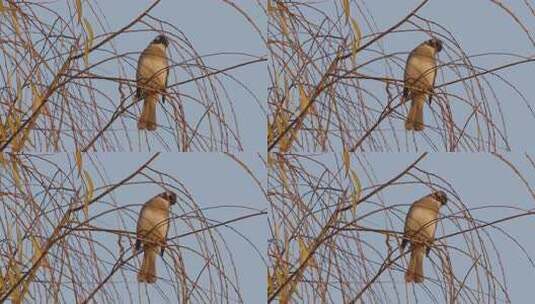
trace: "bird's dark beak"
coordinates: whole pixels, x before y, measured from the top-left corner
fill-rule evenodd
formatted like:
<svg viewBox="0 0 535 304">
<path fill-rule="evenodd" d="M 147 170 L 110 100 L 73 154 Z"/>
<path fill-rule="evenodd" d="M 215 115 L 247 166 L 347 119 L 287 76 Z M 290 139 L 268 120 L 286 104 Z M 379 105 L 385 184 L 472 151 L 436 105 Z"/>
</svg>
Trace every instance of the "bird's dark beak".
<svg viewBox="0 0 535 304">
<path fill-rule="evenodd" d="M 159 196 L 168 201 L 170 204 L 171 205 L 175 204 L 177 200 L 177 196 L 174 192 L 170 191 L 168 191 L 161 193 Z"/>
<path fill-rule="evenodd" d="M 433 194 L 434 199 L 439 201 L 443 205 L 445 205 L 447 203 L 448 199 L 447 194 L 443 191 L 438 191 Z"/>
<path fill-rule="evenodd" d="M 171 205 L 175 204 L 177 199 L 177 197 L 176 193 L 172 192 L 169 192 L 168 197 L 168 199 Z"/>
<path fill-rule="evenodd" d="M 440 197 L 440 201 L 441 201 L 443 205 L 447 204 L 448 200 L 448 198 L 445 192 L 441 191 L 439 193 Z"/>
<path fill-rule="evenodd" d="M 441 40 L 437 39 L 433 39 L 433 47 L 435 48 L 436 52 L 440 52 L 443 48 L 443 44 Z"/>
</svg>

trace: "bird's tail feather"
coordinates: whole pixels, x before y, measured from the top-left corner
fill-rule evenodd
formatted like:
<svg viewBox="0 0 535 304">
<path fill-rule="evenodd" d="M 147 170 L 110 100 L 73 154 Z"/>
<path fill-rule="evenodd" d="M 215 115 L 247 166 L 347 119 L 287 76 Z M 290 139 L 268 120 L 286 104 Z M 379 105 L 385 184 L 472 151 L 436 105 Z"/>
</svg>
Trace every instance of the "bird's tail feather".
<svg viewBox="0 0 535 304">
<path fill-rule="evenodd" d="M 156 264 L 157 250 L 153 247 L 144 247 L 144 255 L 142 265 L 140 271 L 138 275 L 138 282 L 145 282 L 151 284 L 156 282 Z"/>
<path fill-rule="evenodd" d="M 405 275 L 405 281 L 408 283 L 412 282 L 416 283 L 420 283 L 424 281 L 423 266 L 423 262 L 425 252 L 425 248 L 422 246 L 414 246 L 411 251 L 411 255 L 409 265 Z"/>
<path fill-rule="evenodd" d="M 418 96 L 418 98 L 413 98 L 409 112 L 409 113 L 405 122 L 405 126 L 406 130 L 422 131 L 424 128 L 423 109 L 425 101 L 425 96 Z"/>
<path fill-rule="evenodd" d="M 141 115 L 138 121 L 138 129 L 142 130 L 145 129 L 151 131 L 155 130 L 157 126 L 156 119 L 156 106 L 158 102 L 158 94 L 146 94 Z"/>
</svg>

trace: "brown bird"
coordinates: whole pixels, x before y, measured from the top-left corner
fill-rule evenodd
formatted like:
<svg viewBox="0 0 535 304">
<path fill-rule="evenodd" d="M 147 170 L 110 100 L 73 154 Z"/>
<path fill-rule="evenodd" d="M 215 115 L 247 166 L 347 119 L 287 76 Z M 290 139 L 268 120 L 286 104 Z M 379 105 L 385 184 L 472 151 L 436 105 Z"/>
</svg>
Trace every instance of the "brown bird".
<svg viewBox="0 0 535 304">
<path fill-rule="evenodd" d="M 136 98 L 138 100 L 144 99 L 143 110 L 138 122 L 138 129 L 145 129 L 151 131 L 155 130 L 157 126 L 156 119 L 156 107 L 158 102 L 159 94 L 164 93 L 161 101 L 165 102 L 165 91 L 167 86 L 168 72 L 168 61 L 166 51 L 169 43 L 167 37 L 162 34 L 156 37 L 142 53 L 139 58 L 136 76 L 137 87 Z"/>
<path fill-rule="evenodd" d="M 137 238 L 135 246 L 137 252 L 143 244 L 143 262 L 138 277 L 138 282 L 154 283 L 156 280 L 156 257 L 159 250 L 162 257 L 163 257 L 169 225 L 170 206 L 176 203 L 176 194 L 171 191 L 166 191 L 154 197 L 144 204 L 140 212 L 137 224 Z"/>
<path fill-rule="evenodd" d="M 428 96 L 430 105 L 436 77 L 436 54 L 442 50 L 442 41 L 435 38 L 430 40 L 423 42 L 410 53 L 405 67 L 404 81 L 403 100 L 409 99 L 412 101 L 409 113 L 406 119 L 405 124 L 406 130 L 422 131 L 424 128 L 423 107 Z"/>
<path fill-rule="evenodd" d="M 424 197 L 413 203 L 407 215 L 405 223 L 403 240 L 401 244 L 402 252 L 409 241 L 411 244 L 410 248 L 411 252 L 410 262 L 405 275 L 405 282 L 411 282 L 420 283 L 424 281 L 423 266 L 423 262 L 424 254 L 428 255 L 435 238 L 435 231 L 440 207 L 448 202 L 447 196 L 445 192 L 441 191 L 437 191 Z"/>
</svg>

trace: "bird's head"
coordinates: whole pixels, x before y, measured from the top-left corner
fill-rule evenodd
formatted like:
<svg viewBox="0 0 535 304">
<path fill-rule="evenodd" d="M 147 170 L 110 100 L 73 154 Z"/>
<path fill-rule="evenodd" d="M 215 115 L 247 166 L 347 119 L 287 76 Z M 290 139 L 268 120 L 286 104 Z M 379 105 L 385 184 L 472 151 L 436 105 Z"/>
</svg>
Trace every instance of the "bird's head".
<svg viewBox="0 0 535 304">
<path fill-rule="evenodd" d="M 433 193 L 432 192 L 432 197 L 436 200 L 440 202 L 443 205 L 447 203 L 448 199 L 448 198 L 445 192 L 443 191 L 437 191 Z"/>
<path fill-rule="evenodd" d="M 432 47 L 437 53 L 441 51 L 443 47 L 443 44 L 441 40 L 437 38 L 433 38 L 433 39 L 428 40 L 424 43 Z"/>
<path fill-rule="evenodd" d="M 169 43 L 168 38 L 164 35 L 158 35 L 152 42 L 152 44 L 161 44 L 165 46 L 166 47 L 168 47 Z"/>
<path fill-rule="evenodd" d="M 176 193 L 175 193 L 171 191 L 165 191 L 159 195 L 160 197 L 166 200 L 172 205 L 176 203 L 177 197 Z"/>
</svg>

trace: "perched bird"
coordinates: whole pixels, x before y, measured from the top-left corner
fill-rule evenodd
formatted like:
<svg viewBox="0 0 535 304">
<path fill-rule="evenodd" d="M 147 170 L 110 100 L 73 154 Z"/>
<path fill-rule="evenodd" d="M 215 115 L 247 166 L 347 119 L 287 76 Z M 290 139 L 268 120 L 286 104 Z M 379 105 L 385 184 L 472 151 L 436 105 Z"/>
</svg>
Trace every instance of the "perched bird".
<svg viewBox="0 0 535 304">
<path fill-rule="evenodd" d="M 144 204 L 140 212 L 137 224 L 137 238 L 135 246 L 137 252 L 143 245 L 143 262 L 138 277 L 138 282 L 154 283 L 156 280 L 156 257 L 159 251 L 162 257 L 166 244 L 167 235 L 169 227 L 170 206 L 176 203 L 176 194 L 171 191 L 166 191 L 154 197 Z"/>
<path fill-rule="evenodd" d="M 405 128 L 408 130 L 421 131 L 424 129 L 423 108 L 425 101 L 429 96 L 429 105 L 431 102 L 436 76 L 436 54 L 442 50 L 442 41 L 435 38 L 422 43 L 412 51 L 409 55 L 406 65 L 404 77 L 403 101 L 409 99 L 412 101 L 409 113 L 405 122 Z"/>
<path fill-rule="evenodd" d="M 136 96 L 136 100 L 144 99 L 143 109 L 140 117 L 138 121 L 138 129 L 144 129 L 152 131 L 156 129 L 156 107 L 160 94 L 165 92 L 167 86 L 168 72 L 168 61 L 166 51 L 169 43 L 167 37 L 163 35 L 159 35 L 145 48 L 139 58 L 136 76 L 137 87 Z M 165 94 L 162 101 L 165 102 Z"/>
<path fill-rule="evenodd" d="M 413 203 L 407 215 L 405 223 L 403 240 L 401 244 L 402 252 L 409 241 L 411 244 L 410 248 L 411 252 L 409 265 L 405 275 L 405 282 L 411 282 L 420 283 L 424 281 L 423 266 L 423 262 L 424 254 L 428 255 L 434 240 L 437 221 L 440 207 L 448 202 L 447 196 L 445 192 L 441 191 L 437 191 L 426 196 Z"/>
</svg>

